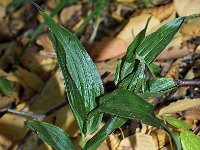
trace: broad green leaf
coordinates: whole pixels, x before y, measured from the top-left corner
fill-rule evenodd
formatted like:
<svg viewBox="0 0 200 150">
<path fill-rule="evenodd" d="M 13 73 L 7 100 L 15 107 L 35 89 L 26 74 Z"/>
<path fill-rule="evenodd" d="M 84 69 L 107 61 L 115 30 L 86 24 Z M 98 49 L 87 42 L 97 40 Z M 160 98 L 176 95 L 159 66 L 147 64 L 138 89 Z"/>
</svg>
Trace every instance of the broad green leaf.
<svg viewBox="0 0 200 150">
<path fill-rule="evenodd" d="M 171 117 L 163 115 L 160 116 L 167 122 L 173 126 L 177 128 L 186 129 L 184 130 L 189 130 L 191 128 L 190 125 L 189 125 L 185 122 L 181 120 Z"/>
<path fill-rule="evenodd" d="M 140 56 L 144 58 L 144 59 L 147 64 L 151 64 L 156 58 L 164 49 L 171 41 L 172 39 L 178 31 L 183 23 L 189 19 L 192 19 L 196 17 L 199 17 L 199 15 L 190 15 L 192 16 L 187 16 L 176 18 L 175 20 L 171 21 L 168 23 L 159 28 L 157 31 L 145 37 L 144 39 L 138 47 L 136 51 L 137 51 L 136 53 Z"/>
<path fill-rule="evenodd" d="M 68 135 L 60 128 L 51 124 L 43 122 L 40 122 L 32 120 L 27 120 L 29 121 L 25 122 L 26 126 L 31 130 L 35 132 L 39 137 L 41 139 L 48 144 L 53 148 L 57 150 L 74 150 L 73 144 L 72 143 Z"/>
<path fill-rule="evenodd" d="M 122 118 L 118 117 L 114 117 L 109 121 L 94 135 L 86 144 L 83 150 L 96 150 L 103 142 L 107 137 L 110 134 L 116 129 L 123 125 L 127 120 L 127 119 Z"/>
<path fill-rule="evenodd" d="M 100 99 L 100 104 L 98 108 L 101 112 L 105 112 L 110 114 L 130 119 L 134 119 L 141 122 L 158 127 L 159 129 L 161 125 L 161 121 L 155 117 L 154 113 L 154 109 L 153 105 L 149 103 L 145 100 L 141 98 L 132 92 L 128 90 L 123 89 L 119 89 L 117 90 L 116 90 L 110 94 L 102 97 Z"/>
<path fill-rule="evenodd" d="M 156 97 L 161 95 L 172 90 L 173 89 L 177 87 L 173 80 L 174 79 L 168 78 L 156 78 L 152 80 L 151 80 L 149 84 L 148 83 L 144 92 L 139 94 L 142 98 L 148 99 Z"/>
<path fill-rule="evenodd" d="M 96 109 L 96 111 L 98 111 L 111 114 L 114 115 L 124 118 L 130 119 L 134 119 L 153 126 L 164 129 L 167 133 L 168 132 L 174 141 L 176 145 L 178 150 L 180 150 L 180 146 L 179 143 L 176 138 L 166 125 L 157 118 L 156 117 L 154 113 L 154 109 L 153 105 L 149 103 L 145 100 L 138 96 L 132 92 L 128 90 L 123 89 L 119 89 L 117 90 L 116 90 L 110 94 L 102 97 L 100 99 L 99 105 Z"/>
<path fill-rule="evenodd" d="M 0 92 L 1 90 L 4 94 L 8 95 L 12 93 L 13 89 L 11 83 L 7 80 L 1 77 L 0 78 Z"/>
<path fill-rule="evenodd" d="M 186 130 L 185 130 L 181 132 L 180 135 L 182 145 L 183 149 L 184 150 L 200 150 L 200 137 L 199 137 L 190 131 Z"/>
<path fill-rule="evenodd" d="M 85 122 L 86 116 L 90 111 L 96 107 L 95 99 L 103 93 L 103 87 L 101 79 L 98 73 L 94 64 L 86 51 L 79 41 L 71 32 L 57 24 L 48 15 L 41 11 L 39 12 L 43 18 L 45 23 L 50 30 L 52 35 L 51 38 L 57 53 L 58 57 L 58 61 L 62 71 L 67 89 L 68 99 L 78 123 L 82 132 L 83 130 L 83 123 Z M 101 121 L 102 114 L 94 117 L 88 122 L 87 127 L 87 134 L 93 132 L 98 126 L 100 119 Z"/>
</svg>

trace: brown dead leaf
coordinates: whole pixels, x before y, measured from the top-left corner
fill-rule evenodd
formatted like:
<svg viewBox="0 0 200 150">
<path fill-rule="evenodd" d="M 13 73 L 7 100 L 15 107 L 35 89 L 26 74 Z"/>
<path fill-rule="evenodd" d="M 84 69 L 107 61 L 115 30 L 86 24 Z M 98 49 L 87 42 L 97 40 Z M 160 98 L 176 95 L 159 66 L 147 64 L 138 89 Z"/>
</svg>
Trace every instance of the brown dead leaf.
<svg viewBox="0 0 200 150">
<path fill-rule="evenodd" d="M 18 66 L 17 69 L 17 71 L 15 73 L 18 77 L 22 84 L 23 85 L 26 87 L 27 87 L 35 91 L 38 91 L 43 88 L 44 84 L 44 83 L 37 75 L 22 68 Z"/>
<path fill-rule="evenodd" d="M 182 62 L 181 59 L 177 59 L 172 65 L 168 71 L 165 77 L 169 78 L 178 79 L 179 75 L 179 68 Z"/>
<path fill-rule="evenodd" d="M 163 147 L 165 146 L 163 145 L 165 145 L 169 142 L 169 138 L 167 134 L 164 130 L 160 129 L 158 129 L 156 130 L 152 132 L 151 131 L 151 136 L 152 136 L 154 141 L 156 144 L 156 148 L 159 149 Z"/>
<path fill-rule="evenodd" d="M 0 150 L 8 150 L 12 143 L 12 141 L 3 135 L 0 134 Z"/>
<path fill-rule="evenodd" d="M 118 146 L 117 150 L 124 150 L 124 148 L 129 148 L 129 149 L 131 148 L 135 150 L 156 150 L 156 146 L 153 140 L 153 137 L 149 135 L 141 133 L 137 133 L 134 135 L 130 136 L 126 138 L 121 141 L 119 147 Z"/>
<path fill-rule="evenodd" d="M 194 37 L 196 36 L 200 36 L 200 18 L 197 18 L 189 21 L 185 24 L 183 26 L 181 29 L 181 32 L 185 34 L 190 35 Z"/>
<path fill-rule="evenodd" d="M 186 16 L 194 14 L 199 14 L 200 12 L 200 1 L 198 0 L 174 0 L 175 6 L 179 16 Z"/>
<path fill-rule="evenodd" d="M 187 110 L 182 113 L 183 117 L 187 119 L 189 118 L 197 120 L 200 120 L 200 109 L 196 108 L 191 108 Z"/>
<path fill-rule="evenodd" d="M 43 113 L 47 111 L 52 108 L 61 103 L 65 100 L 64 91 L 65 93 L 64 82 L 61 78 L 61 75 L 59 71 L 57 71 L 50 79 L 46 85 L 45 86 L 42 92 L 34 101 L 30 106 L 29 110 L 35 113 Z M 44 120 L 51 123 L 53 123 L 58 126 L 67 131 L 68 134 L 72 137 L 76 136 L 78 132 L 78 127 L 75 120 L 72 112 L 69 106 L 66 106 L 55 113 L 46 119 Z"/>
<path fill-rule="evenodd" d="M 14 142 L 21 140 L 25 135 L 27 131 L 26 127 L 24 125 L 24 121 L 26 121 L 26 118 L 23 117 L 18 115 L 9 114 L 5 114 L 4 116 L 0 118 L 0 133 L 5 136 L 8 137 Z"/>
<path fill-rule="evenodd" d="M 163 5 L 159 7 L 154 7 L 140 10 L 137 12 L 136 13 L 140 14 L 138 15 L 146 14 L 150 14 L 154 16 L 155 17 L 160 20 L 161 23 L 162 21 L 167 19 L 168 18 L 175 12 L 176 12 L 175 7 L 173 2 L 165 5 Z"/>
<path fill-rule="evenodd" d="M 163 114 L 168 114 L 175 113 L 187 110 L 187 109 L 200 106 L 200 99 L 198 98 L 196 99 L 186 99 L 180 100 L 176 102 L 170 103 L 168 106 L 164 107 L 161 109 L 160 110 L 158 114 L 158 116 L 162 115 Z"/>
<path fill-rule="evenodd" d="M 130 18 L 129 22 L 127 24 L 117 36 L 117 38 L 124 40 L 128 45 L 131 44 L 131 43 L 137 34 L 145 27 L 147 20 L 150 16 L 149 14 L 141 14 L 143 15 L 136 16 L 132 18 Z M 156 18 L 153 16 L 150 21 L 148 27 L 147 32 L 149 35 L 149 31 L 160 24 L 160 21 Z"/>
<path fill-rule="evenodd" d="M 82 9 L 82 5 L 80 4 L 76 4 L 78 5 L 73 5 L 69 7 L 67 7 L 63 9 L 62 10 L 60 16 L 60 20 L 63 25 L 66 25 L 67 23 L 71 18 L 74 14 Z"/>
<path fill-rule="evenodd" d="M 36 42 L 38 45 L 42 46 L 44 51 L 53 52 L 54 50 L 53 44 L 52 43 L 50 39 L 49 38 L 48 34 L 43 34 L 39 36 L 38 35 Z"/>
<path fill-rule="evenodd" d="M 21 59 L 21 62 L 25 68 L 29 68 L 31 71 L 35 73 L 43 79 L 48 79 L 51 71 L 55 69 L 57 63 L 57 59 L 53 58 L 46 57 L 39 54 L 34 48 L 29 48 L 31 49 L 27 49 L 23 55 Z"/>
<path fill-rule="evenodd" d="M 109 75 L 103 80 L 105 84 L 107 81 L 113 81 L 114 79 L 117 65 L 117 61 L 119 60 L 116 59 L 112 59 L 108 61 L 99 62 L 95 63 L 95 64 L 100 75 L 102 75 L 106 72 L 109 72 Z"/>
<path fill-rule="evenodd" d="M 93 60 L 96 61 L 104 61 L 109 59 L 118 57 L 126 52 L 128 45 L 122 40 L 118 38 L 104 38 L 102 41 L 98 42 L 97 42 L 93 44 L 87 48 L 88 52 Z"/>
</svg>

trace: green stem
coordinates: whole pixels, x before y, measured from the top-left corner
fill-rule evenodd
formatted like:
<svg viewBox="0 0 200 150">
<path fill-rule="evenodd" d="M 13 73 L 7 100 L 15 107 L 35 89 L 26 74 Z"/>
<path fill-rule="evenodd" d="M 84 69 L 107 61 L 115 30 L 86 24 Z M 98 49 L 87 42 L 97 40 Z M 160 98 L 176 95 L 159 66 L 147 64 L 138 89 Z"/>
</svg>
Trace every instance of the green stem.
<svg viewBox="0 0 200 150">
<path fill-rule="evenodd" d="M 82 133 L 81 137 L 82 136 L 81 142 L 82 140 L 82 147 L 83 149 L 86 144 L 86 136 Z"/>
</svg>

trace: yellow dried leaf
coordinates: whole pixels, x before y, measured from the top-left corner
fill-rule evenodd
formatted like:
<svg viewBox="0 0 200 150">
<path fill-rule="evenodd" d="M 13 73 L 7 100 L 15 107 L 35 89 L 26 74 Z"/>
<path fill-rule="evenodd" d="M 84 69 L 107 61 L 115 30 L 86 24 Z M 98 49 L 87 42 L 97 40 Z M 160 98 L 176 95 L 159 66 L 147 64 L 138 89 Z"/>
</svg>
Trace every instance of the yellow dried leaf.
<svg viewBox="0 0 200 150">
<path fill-rule="evenodd" d="M 186 99 L 180 100 L 176 102 L 174 102 L 165 107 L 162 108 L 159 112 L 158 116 L 162 115 L 163 114 L 167 114 L 176 113 L 178 112 L 187 110 L 187 109 L 200 106 L 200 99 L 198 98 L 196 99 Z"/>
<path fill-rule="evenodd" d="M 167 133 L 163 130 L 162 129 L 158 129 L 154 131 L 151 133 L 151 137 L 152 136 L 154 141 L 156 144 L 157 149 L 159 149 L 163 147 L 165 146 L 163 145 L 165 145 L 169 142 L 169 138 Z"/>
<path fill-rule="evenodd" d="M 147 20 L 150 16 L 149 14 L 144 14 L 131 18 L 127 24 L 117 36 L 117 38 L 124 40 L 128 45 L 132 42 L 135 36 L 145 27 Z M 154 16 L 152 17 L 147 30 L 147 32 L 148 34 L 150 30 L 151 31 L 152 28 L 160 24 L 160 21 L 156 18 Z"/>
<path fill-rule="evenodd" d="M 200 12 L 200 0 L 174 0 L 175 6 L 179 16 L 186 16 L 194 14 L 199 14 Z"/>
<path fill-rule="evenodd" d="M 61 78 L 61 74 L 58 70 L 50 79 L 44 88 L 42 92 L 34 101 L 35 102 L 31 104 L 29 110 L 35 113 L 43 113 L 54 107 L 59 104 L 63 102 L 65 99 L 64 92 L 65 94 L 64 82 Z M 44 120 L 51 123 L 53 123 L 60 127 L 64 130 L 72 137 L 76 136 L 79 131 L 74 117 L 69 105 L 61 109 L 49 117 Z"/>
<path fill-rule="evenodd" d="M 172 65 L 168 71 L 165 77 L 169 78 L 178 79 L 179 75 L 179 68 L 182 62 L 181 59 L 177 59 Z"/>
<path fill-rule="evenodd" d="M 173 2 L 166 5 L 163 5 L 159 7 L 154 7 L 140 10 L 137 12 L 141 15 L 142 14 L 150 14 L 154 16 L 155 17 L 161 21 L 159 22 L 161 22 L 166 19 L 170 17 L 175 11 L 176 13 L 175 7 Z"/>
<path fill-rule="evenodd" d="M 38 35 L 36 42 L 37 44 L 43 47 L 43 50 L 51 52 L 54 51 L 54 48 L 52 43 L 50 39 L 49 38 L 48 34 L 43 34 L 39 36 Z"/>
<path fill-rule="evenodd" d="M 81 10 L 82 6 L 81 4 L 76 4 L 78 5 L 73 5 L 69 7 L 67 7 L 63 9 L 62 10 L 60 14 L 60 20 L 63 25 L 66 25 L 67 23 L 75 13 Z"/>
<path fill-rule="evenodd" d="M 124 147 L 133 148 L 135 150 L 157 150 L 156 147 L 156 146 L 151 135 L 149 135 L 141 133 L 137 133 L 134 135 L 130 136 L 126 138 L 121 141 L 119 147 L 118 146 L 117 150 L 123 150 Z"/>
<path fill-rule="evenodd" d="M 185 34 L 190 35 L 194 37 L 196 36 L 200 36 L 200 18 L 195 18 L 197 19 L 194 19 L 190 21 L 189 20 L 186 24 L 185 23 L 181 29 L 181 32 Z"/>
<path fill-rule="evenodd" d="M 44 82 L 35 74 L 24 69 L 18 66 L 17 69 L 16 74 L 21 81 L 29 88 L 33 90 L 38 91 L 44 86 Z"/>
</svg>

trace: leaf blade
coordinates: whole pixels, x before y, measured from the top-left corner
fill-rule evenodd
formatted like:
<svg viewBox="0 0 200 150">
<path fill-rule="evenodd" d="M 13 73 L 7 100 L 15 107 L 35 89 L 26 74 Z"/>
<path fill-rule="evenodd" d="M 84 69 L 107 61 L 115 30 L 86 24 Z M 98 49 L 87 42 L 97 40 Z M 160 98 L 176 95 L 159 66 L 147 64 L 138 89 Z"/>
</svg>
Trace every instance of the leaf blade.
<svg viewBox="0 0 200 150">
<path fill-rule="evenodd" d="M 94 64 L 84 48 L 76 37 L 71 32 L 55 23 L 55 21 L 48 16 L 48 15 L 41 11 L 40 12 L 40 13 L 43 18 L 45 23 L 50 29 L 50 30 L 54 36 L 54 38 L 53 43 L 57 53 L 60 52 L 59 63 L 61 67 L 62 72 L 67 72 L 64 77 L 65 83 L 66 85 L 72 83 L 72 82 L 68 80 L 73 80 L 75 88 L 74 89 L 77 89 L 82 99 L 80 103 L 84 102 L 84 105 L 79 105 L 81 110 L 85 110 L 84 116 L 86 116 L 88 112 L 92 110 L 96 105 L 95 98 L 99 96 L 103 93 L 103 85 L 100 77 Z M 97 128 L 98 124 L 98 123 L 101 119 L 101 115 L 97 116 L 99 117 L 95 117 L 88 123 L 87 128 L 88 133 L 92 132 Z M 79 126 L 82 130 L 83 128 L 83 123 L 82 122 Z M 75 109 L 78 114 L 80 114 L 83 112 L 79 112 L 79 109 Z M 74 99 L 72 94 L 71 97 L 69 95 L 69 100 Z M 81 118 L 84 123 L 85 119 L 86 118 Z M 56 46 L 55 43 L 59 43 Z M 72 89 L 68 89 L 69 91 L 73 89 L 72 87 Z M 80 99 L 76 100 L 77 101 Z"/>
<path fill-rule="evenodd" d="M 40 139 L 41 139 L 48 144 L 54 148 L 54 149 L 59 150 L 73 150 L 74 148 L 72 143 L 68 135 L 60 128 L 51 124 L 50 124 L 44 122 L 40 122 L 32 120 L 27 120 L 29 121 L 25 122 L 26 126 L 31 130 L 36 132 L 36 135 L 37 133 Z"/>
</svg>

